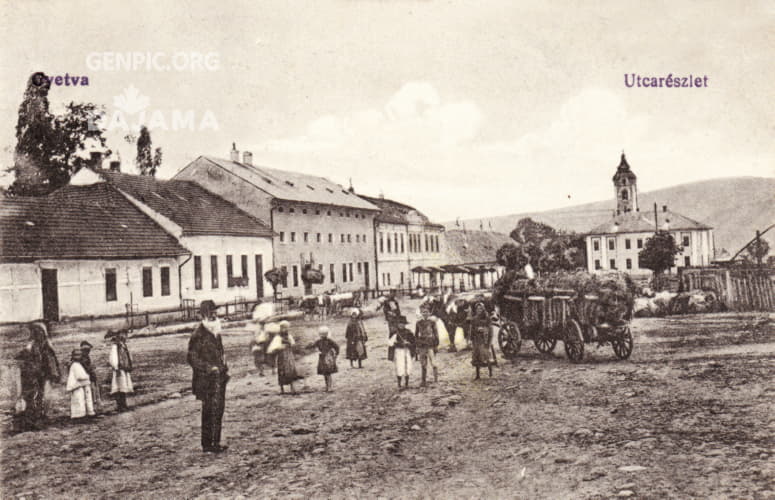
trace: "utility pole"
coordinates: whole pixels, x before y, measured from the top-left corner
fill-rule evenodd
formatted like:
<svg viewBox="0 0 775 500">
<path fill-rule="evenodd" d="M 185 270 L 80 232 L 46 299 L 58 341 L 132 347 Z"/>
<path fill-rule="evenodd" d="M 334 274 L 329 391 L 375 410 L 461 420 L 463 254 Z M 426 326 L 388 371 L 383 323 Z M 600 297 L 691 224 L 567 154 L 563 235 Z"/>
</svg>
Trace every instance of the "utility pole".
<svg viewBox="0 0 775 500">
<path fill-rule="evenodd" d="M 654 209 L 655 225 L 655 233 L 658 232 L 658 219 L 657 221 L 658 213 L 657 204 L 655 201 L 654 205 Z"/>
</svg>

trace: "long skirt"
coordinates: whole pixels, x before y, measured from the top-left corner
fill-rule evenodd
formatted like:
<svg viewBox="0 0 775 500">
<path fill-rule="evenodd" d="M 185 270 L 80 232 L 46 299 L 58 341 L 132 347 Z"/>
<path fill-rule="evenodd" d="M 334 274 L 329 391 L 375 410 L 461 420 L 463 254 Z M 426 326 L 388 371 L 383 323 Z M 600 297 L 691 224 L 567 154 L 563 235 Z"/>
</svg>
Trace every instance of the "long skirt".
<svg viewBox="0 0 775 500">
<path fill-rule="evenodd" d="M 277 369 L 278 381 L 280 385 L 288 385 L 302 378 L 297 371 L 294 357 L 290 348 L 281 349 L 277 354 Z"/>
<path fill-rule="evenodd" d="M 412 354 L 410 348 L 394 347 L 394 360 L 396 372 L 396 376 L 401 377 L 407 377 L 411 375 L 413 365 Z"/>
<path fill-rule="evenodd" d="M 347 346 L 346 355 L 346 359 L 355 361 L 359 360 L 363 360 L 367 358 L 365 344 L 362 340 L 358 339 L 353 341 L 348 342 Z"/>
<path fill-rule="evenodd" d="M 486 367 L 492 365 L 492 357 L 491 346 L 486 342 L 480 342 L 476 341 L 473 343 L 472 356 L 472 365 L 475 367 Z"/>
<path fill-rule="evenodd" d="M 111 394 L 120 393 L 134 393 L 131 373 L 123 370 L 113 370 L 113 374 L 111 384 Z"/>
<path fill-rule="evenodd" d="M 71 392 L 70 416 L 74 419 L 84 417 L 88 415 L 91 416 L 95 415 L 92 396 L 91 385 L 86 385 L 78 388 Z"/>
</svg>

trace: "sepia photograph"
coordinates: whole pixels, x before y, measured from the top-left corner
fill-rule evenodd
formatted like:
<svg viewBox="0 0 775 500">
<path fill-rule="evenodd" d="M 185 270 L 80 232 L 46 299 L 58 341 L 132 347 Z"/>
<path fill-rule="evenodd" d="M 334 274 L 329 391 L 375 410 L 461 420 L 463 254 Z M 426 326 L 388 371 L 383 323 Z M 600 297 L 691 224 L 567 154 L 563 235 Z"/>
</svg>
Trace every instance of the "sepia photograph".
<svg viewBox="0 0 775 500">
<path fill-rule="evenodd" d="M 0 0 L 0 499 L 775 499 L 775 3 L 765 0 L 536 1 L 532 0 Z"/>
</svg>

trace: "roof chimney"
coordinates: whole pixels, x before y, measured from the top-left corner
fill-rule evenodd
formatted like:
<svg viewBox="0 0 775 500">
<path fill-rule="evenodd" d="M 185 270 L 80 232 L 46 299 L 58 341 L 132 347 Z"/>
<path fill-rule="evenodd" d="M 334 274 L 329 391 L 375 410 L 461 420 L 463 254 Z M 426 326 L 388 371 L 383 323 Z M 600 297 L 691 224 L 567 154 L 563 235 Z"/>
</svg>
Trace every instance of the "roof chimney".
<svg viewBox="0 0 775 500">
<path fill-rule="evenodd" d="M 252 152 L 247 151 L 243 151 L 243 163 L 247 165 L 251 166 L 253 165 L 252 158 Z"/>
<path fill-rule="evenodd" d="M 239 162 L 239 152 L 236 148 L 236 143 L 233 142 L 232 149 L 230 152 L 230 157 L 231 161 L 235 162 Z"/>
<path fill-rule="evenodd" d="M 111 160 L 109 164 L 109 170 L 112 172 L 120 172 L 120 167 L 121 163 L 120 160 Z"/>
<path fill-rule="evenodd" d="M 102 152 L 96 151 L 90 151 L 90 157 L 88 163 L 89 167 L 94 168 L 101 168 L 102 160 Z"/>
<path fill-rule="evenodd" d="M 662 206 L 663 212 L 667 212 L 667 205 L 664 205 Z"/>
</svg>

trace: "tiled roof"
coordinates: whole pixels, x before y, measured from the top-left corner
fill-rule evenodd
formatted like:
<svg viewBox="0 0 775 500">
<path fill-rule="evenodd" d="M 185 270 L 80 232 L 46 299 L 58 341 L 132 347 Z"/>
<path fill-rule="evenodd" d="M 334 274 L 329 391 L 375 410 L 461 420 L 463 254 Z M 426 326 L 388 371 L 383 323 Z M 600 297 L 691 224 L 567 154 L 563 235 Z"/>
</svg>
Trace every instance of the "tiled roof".
<svg viewBox="0 0 775 500">
<path fill-rule="evenodd" d="M 325 178 L 306 174 L 246 164 L 208 156 L 203 156 L 203 158 L 239 177 L 249 182 L 277 199 L 337 206 L 369 210 L 378 210 L 377 207 L 337 184 Z"/>
<path fill-rule="evenodd" d="M 114 188 L 104 183 L 89 186 L 67 186 L 45 197 L 0 198 L 0 261 L 23 261 L 35 259 L 120 259 L 174 257 L 190 253 L 176 240 Z"/>
<path fill-rule="evenodd" d="M 597 226 L 588 232 L 589 235 L 595 235 L 617 233 L 627 233 L 650 232 L 655 230 L 654 216 L 653 212 L 629 212 L 627 213 L 618 215 L 606 222 Z M 696 221 L 675 212 L 667 210 L 657 212 L 657 225 L 660 230 L 664 229 L 673 230 L 693 230 L 712 229 L 710 226 Z"/>
<path fill-rule="evenodd" d="M 495 263 L 497 250 L 506 243 L 515 243 L 507 234 L 490 231 L 449 230 L 445 233 L 449 251 L 450 260 L 449 264 L 474 264 Z"/>
<path fill-rule="evenodd" d="M 271 237 L 272 229 L 226 200 L 191 181 L 177 180 L 162 180 L 149 176 L 142 176 L 106 171 L 99 171 L 99 175 L 122 191 L 143 203 L 158 213 L 169 219 L 182 228 L 184 236 L 205 235 Z"/>
<path fill-rule="evenodd" d="M 443 228 L 443 225 L 431 222 L 425 215 L 413 207 L 391 200 L 379 197 L 379 198 L 362 195 L 357 195 L 368 202 L 376 206 L 380 209 L 380 213 L 376 216 L 376 220 L 380 222 L 398 224 L 411 224 L 416 222 L 411 220 L 410 215 L 414 215 L 424 226 L 436 228 Z"/>
</svg>

